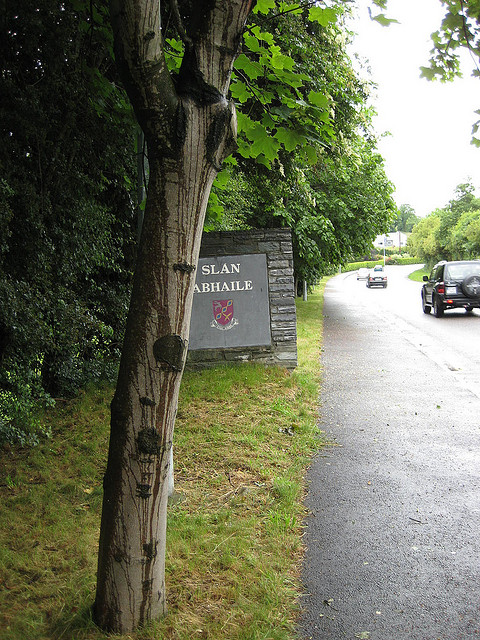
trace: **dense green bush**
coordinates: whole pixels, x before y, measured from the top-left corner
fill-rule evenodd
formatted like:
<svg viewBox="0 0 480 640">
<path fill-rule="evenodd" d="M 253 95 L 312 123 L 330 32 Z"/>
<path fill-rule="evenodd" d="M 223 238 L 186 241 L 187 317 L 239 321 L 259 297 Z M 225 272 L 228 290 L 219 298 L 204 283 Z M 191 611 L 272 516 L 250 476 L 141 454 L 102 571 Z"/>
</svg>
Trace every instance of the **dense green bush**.
<svg viewBox="0 0 480 640">
<path fill-rule="evenodd" d="M 135 253 L 135 212 L 131 195 L 135 179 L 134 118 L 115 77 L 106 4 L 59 3 L 54 0 L 40 0 L 33 4 L 25 0 L 7 4 L 2 16 L 5 37 L 1 39 L 0 110 L 0 164 L 2 168 L 0 195 L 0 441 L 33 442 L 39 429 L 37 410 L 52 398 L 71 395 L 89 380 L 112 375 L 116 369 L 129 296 Z"/>
<path fill-rule="evenodd" d="M 15 393 L 3 390 L 0 390 L 0 444 L 11 443 L 9 444 L 17 443 L 23 446 L 28 445 L 30 446 L 38 444 L 40 436 L 49 436 L 50 432 L 42 423 L 39 417 L 39 413 L 41 405 L 45 406 L 50 405 L 54 402 L 46 396 L 42 404 L 38 397 L 32 393 L 28 385 L 23 387 L 23 393 L 17 390 Z"/>
</svg>

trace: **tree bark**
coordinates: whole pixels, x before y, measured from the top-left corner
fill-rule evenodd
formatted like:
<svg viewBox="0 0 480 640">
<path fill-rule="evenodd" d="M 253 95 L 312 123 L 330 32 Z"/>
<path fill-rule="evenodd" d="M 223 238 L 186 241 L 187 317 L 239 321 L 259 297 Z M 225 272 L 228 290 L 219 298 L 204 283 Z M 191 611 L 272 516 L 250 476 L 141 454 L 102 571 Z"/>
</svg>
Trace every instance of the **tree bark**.
<svg viewBox="0 0 480 640">
<path fill-rule="evenodd" d="M 169 463 L 180 384 L 186 355 L 194 284 L 205 211 L 212 183 L 223 160 L 231 150 L 235 135 L 235 112 L 226 97 L 233 63 L 247 16 L 253 5 L 253 0 L 203 0 L 178 2 L 178 18 L 183 17 L 181 28 L 186 45 L 184 61 L 175 86 L 167 72 L 162 47 L 158 0 L 113 0 L 111 13 L 116 45 L 116 56 L 129 95 L 147 140 L 150 174 L 145 214 L 117 386 L 111 409 L 111 429 L 108 462 L 104 482 L 104 493 L 98 566 L 97 592 L 94 608 L 96 621 L 103 629 L 124 633 L 166 612 L 165 581 L 166 522 Z"/>
</svg>

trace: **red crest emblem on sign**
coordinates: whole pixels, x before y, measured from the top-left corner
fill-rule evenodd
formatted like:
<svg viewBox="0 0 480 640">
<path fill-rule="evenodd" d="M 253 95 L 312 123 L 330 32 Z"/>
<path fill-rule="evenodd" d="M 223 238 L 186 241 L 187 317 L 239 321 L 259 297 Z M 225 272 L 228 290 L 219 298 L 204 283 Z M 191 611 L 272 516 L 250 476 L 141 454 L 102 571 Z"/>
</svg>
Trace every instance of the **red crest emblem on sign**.
<svg viewBox="0 0 480 640">
<path fill-rule="evenodd" d="M 234 311 L 233 300 L 213 300 L 213 315 L 214 319 L 219 325 L 224 326 L 229 324 L 232 320 Z"/>
</svg>

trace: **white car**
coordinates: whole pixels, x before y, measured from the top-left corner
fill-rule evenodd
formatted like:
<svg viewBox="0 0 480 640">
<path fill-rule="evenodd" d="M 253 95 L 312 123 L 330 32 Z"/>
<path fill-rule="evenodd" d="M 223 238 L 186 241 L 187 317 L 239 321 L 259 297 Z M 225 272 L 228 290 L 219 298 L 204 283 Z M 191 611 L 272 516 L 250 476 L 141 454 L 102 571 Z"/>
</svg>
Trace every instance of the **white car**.
<svg viewBox="0 0 480 640">
<path fill-rule="evenodd" d="M 373 270 L 373 272 L 369 273 L 366 283 L 366 287 L 369 288 L 376 286 L 380 286 L 387 289 L 388 281 L 387 276 L 382 266 L 380 265 L 376 265 Z"/>
<path fill-rule="evenodd" d="M 357 272 L 357 280 L 365 280 L 368 278 L 369 270 L 366 268 L 360 268 Z"/>
</svg>

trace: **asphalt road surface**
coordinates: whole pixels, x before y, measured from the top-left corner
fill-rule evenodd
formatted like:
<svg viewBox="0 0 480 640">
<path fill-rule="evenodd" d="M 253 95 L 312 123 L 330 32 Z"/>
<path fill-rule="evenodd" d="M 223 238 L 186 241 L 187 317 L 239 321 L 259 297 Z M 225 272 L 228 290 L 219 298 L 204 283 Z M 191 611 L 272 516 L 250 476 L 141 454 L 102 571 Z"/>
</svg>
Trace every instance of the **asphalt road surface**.
<svg viewBox="0 0 480 640">
<path fill-rule="evenodd" d="M 304 610 L 299 629 L 301 638 L 317 640 L 457 640 L 480 639 L 480 315 L 479 311 L 468 317 L 464 311 L 447 311 L 441 320 L 421 311 L 420 286 L 406 277 L 413 268 L 390 267 L 388 289 L 369 289 L 351 273 L 334 277 L 327 285 L 324 310 L 323 379 L 320 411 L 322 428 L 333 444 L 317 456 L 309 472 L 308 515 L 305 539 L 307 550 L 303 576 L 306 594 L 302 599 Z"/>
</svg>

